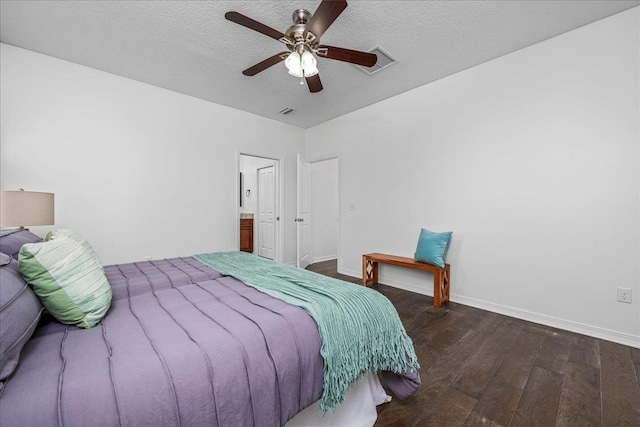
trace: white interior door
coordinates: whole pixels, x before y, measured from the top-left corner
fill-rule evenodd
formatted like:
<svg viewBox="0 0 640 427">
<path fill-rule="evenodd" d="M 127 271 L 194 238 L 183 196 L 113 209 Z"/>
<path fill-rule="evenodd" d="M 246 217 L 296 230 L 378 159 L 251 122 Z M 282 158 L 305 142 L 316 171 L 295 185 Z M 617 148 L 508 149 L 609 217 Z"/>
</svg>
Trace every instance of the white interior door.
<svg viewBox="0 0 640 427">
<path fill-rule="evenodd" d="M 258 241 L 258 255 L 273 260 L 275 252 L 275 190 L 275 166 L 269 166 L 267 167 L 258 169 L 258 232 L 259 236 Z"/>
<path fill-rule="evenodd" d="M 310 207 L 310 163 L 306 162 L 298 153 L 297 166 L 297 215 L 295 219 L 297 226 L 297 267 L 306 268 L 311 262 L 311 258 Z"/>
</svg>

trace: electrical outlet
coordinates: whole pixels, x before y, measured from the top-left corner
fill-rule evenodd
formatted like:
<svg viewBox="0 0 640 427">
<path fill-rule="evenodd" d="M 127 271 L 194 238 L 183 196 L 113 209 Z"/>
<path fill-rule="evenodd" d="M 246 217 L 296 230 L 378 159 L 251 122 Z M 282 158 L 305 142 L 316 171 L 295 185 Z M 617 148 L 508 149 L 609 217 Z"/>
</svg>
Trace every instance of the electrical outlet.
<svg viewBox="0 0 640 427">
<path fill-rule="evenodd" d="M 620 302 L 631 303 L 632 301 L 632 289 L 619 287 L 617 290 L 617 300 Z"/>
</svg>

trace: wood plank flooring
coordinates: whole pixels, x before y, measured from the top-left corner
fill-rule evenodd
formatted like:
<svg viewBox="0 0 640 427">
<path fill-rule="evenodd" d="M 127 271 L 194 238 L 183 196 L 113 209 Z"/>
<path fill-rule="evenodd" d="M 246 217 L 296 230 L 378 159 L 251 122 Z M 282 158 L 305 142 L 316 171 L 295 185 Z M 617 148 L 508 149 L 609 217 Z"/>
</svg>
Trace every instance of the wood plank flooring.
<svg viewBox="0 0 640 427">
<path fill-rule="evenodd" d="M 394 304 L 415 347 L 421 367 L 422 386 L 414 395 L 403 401 L 394 398 L 391 402 L 379 406 L 376 427 L 477 426 L 640 426 L 640 349 L 630 347 L 537 324 L 450 302 L 437 309 L 432 306 L 432 298 L 379 284 L 377 288 Z M 310 265 L 308 269 L 329 276 L 360 284 L 360 279 L 338 274 L 335 260 Z"/>
</svg>

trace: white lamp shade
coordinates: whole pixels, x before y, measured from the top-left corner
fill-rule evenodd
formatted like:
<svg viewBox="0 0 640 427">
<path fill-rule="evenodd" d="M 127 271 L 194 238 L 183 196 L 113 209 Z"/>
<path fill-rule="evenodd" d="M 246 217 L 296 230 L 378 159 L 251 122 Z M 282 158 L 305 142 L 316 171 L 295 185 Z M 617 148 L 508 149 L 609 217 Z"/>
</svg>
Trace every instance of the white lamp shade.
<svg viewBox="0 0 640 427">
<path fill-rule="evenodd" d="M 315 75 L 318 74 L 318 70 L 316 66 L 314 65 L 304 68 L 304 73 L 305 77 L 310 77 Z"/>
<path fill-rule="evenodd" d="M 315 57 L 309 52 L 305 51 L 302 56 L 301 61 L 302 67 L 304 71 L 305 76 L 312 76 L 318 73 L 317 65 L 317 61 Z"/>
<path fill-rule="evenodd" d="M 302 69 L 298 67 L 299 68 L 293 68 L 289 70 L 289 74 L 295 77 L 302 77 Z"/>
<path fill-rule="evenodd" d="M 285 65 L 289 71 L 289 74 L 298 77 L 302 77 L 301 59 L 299 54 L 294 51 L 285 59 Z"/>
<path fill-rule="evenodd" d="M 0 191 L 0 227 L 32 226 L 43 225 L 54 225 L 54 193 L 23 191 Z"/>
</svg>

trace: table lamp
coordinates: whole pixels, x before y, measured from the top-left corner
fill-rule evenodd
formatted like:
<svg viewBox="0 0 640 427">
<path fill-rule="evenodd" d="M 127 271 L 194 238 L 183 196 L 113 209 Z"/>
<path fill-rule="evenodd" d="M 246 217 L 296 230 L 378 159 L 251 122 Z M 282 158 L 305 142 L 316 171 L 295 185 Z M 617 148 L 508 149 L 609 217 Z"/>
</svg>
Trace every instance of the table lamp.
<svg viewBox="0 0 640 427">
<path fill-rule="evenodd" d="M 22 229 L 26 226 L 54 225 L 54 194 L 50 193 L 26 191 L 22 190 L 18 191 L 0 191 L 0 227 L 18 227 Z"/>
</svg>

